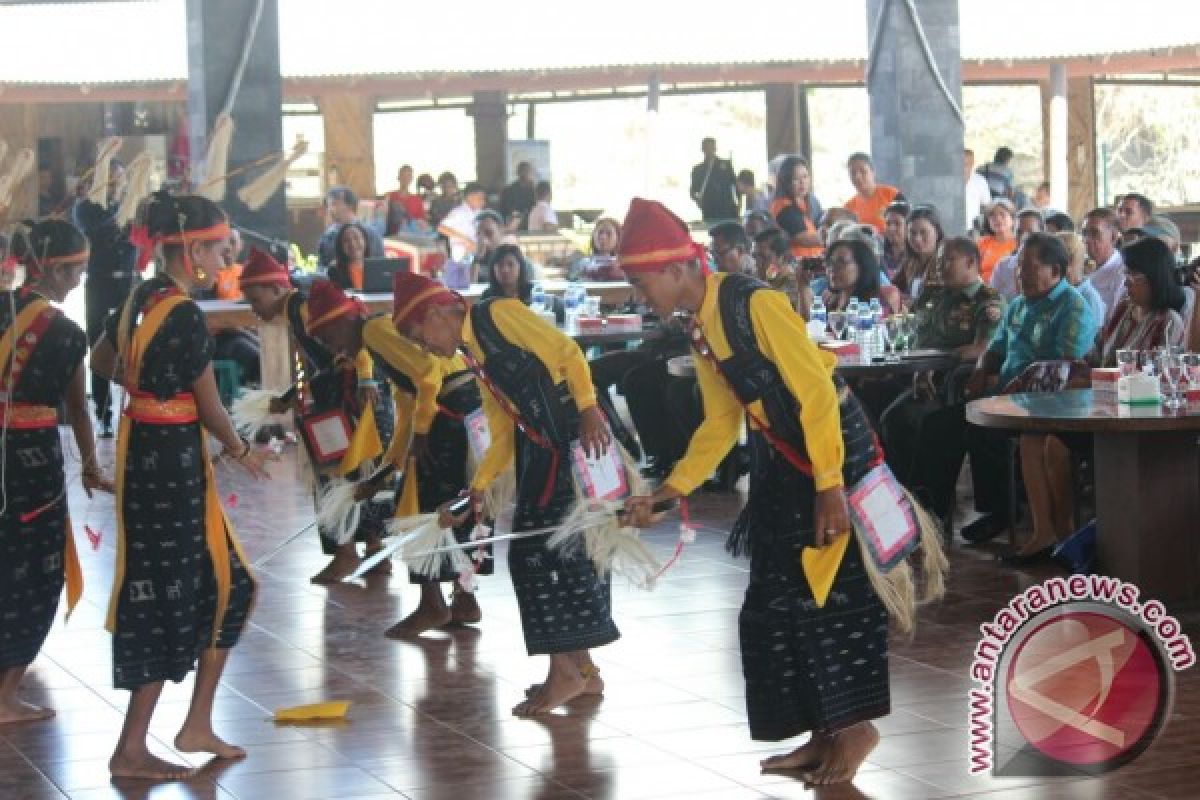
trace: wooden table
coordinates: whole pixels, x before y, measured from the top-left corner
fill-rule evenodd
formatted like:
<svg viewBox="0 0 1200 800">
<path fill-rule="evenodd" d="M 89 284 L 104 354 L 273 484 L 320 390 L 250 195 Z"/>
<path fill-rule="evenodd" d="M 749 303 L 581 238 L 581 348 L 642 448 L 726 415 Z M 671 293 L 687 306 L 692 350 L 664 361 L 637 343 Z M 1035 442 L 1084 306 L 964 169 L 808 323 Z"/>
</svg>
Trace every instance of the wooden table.
<svg viewBox="0 0 1200 800">
<path fill-rule="evenodd" d="M 1089 389 L 1052 393 L 1003 395 L 974 401 L 967 405 L 967 421 L 980 426 L 1035 433 L 1078 432 L 1094 433 L 1099 564 L 1104 573 L 1139 585 L 1143 596 L 1194 604 L 1200 600 L 1200 409 L 1171 411 L 1158 406 L 1123 406 L 1113 400 L 1097 399 Z"/>
<path fill-rule="evenodd" d="M 211 327 L 215 329 L 232 328 L 257 328 L 260 335 L 260 357 L 264 389 L 284 389 L 291 383 L 290 352 L 285 324 L 281 317 L 268 325 L 255 316 L 248 303 L 217 300 L 203 300 L 197 302 L 205 314 Z M 590 296 L 600 296 L 602 305 L 621 306 L 632 297 L 633 289 L 628 283 L 621 281 L 583 283 Z M 372 313 L 391 312 L 393 304 L 392 293 L 358 294 Z M 644 338 L 646 334 L 600 334 L 596 337 L 589 337 L 585 346 Z M 469 304 L 482 296 L 487 284 L 476 284 L 461 293 Z M 540 282 L 547 292 L 561 294 L 567 286 L 567 281 L 548 280 Z"/>
</svg>

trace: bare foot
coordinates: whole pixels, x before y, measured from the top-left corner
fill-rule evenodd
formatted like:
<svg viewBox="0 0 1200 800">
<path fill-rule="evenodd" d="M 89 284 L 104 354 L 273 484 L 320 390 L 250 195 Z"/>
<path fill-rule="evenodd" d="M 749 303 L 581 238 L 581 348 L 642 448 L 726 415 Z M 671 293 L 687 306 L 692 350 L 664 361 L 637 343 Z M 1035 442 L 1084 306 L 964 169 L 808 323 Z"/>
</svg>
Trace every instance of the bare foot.
<svg viewBox="0 0 1200 800">
<path fill-rule="evenodd" d="M 599 696 L 603 695 L 605 684 L 598 672 L 585 681 L 584 689 L 579 696 Z M 536 694 L 541 691 L 543 684 L 538 683 L 532 685 L 526 689 L 526 697 L 532 698 Z"/>
<path fill-rule="evenodd" d="M 110 774 L 115 778 L 129 778 L 156 781 L 168 781 L 183 780 L 192 776 L 196 772 L 193 768 L 163 760 L 148 752 L 132 755 L 115 754 L 110 761 Z"/>
<path fill-rule="evenodd" d="M 862 722 L 833 734 L 830 738 L 828 748 L 819 767 L 807 773 L 804 777 L 806 782 L 815 785 L 825 785 L 848 782 L 853 779 L 858 769 L 878 743 L 880 737 L 877 729 L 869 722 Z"/>
<path fill-rule="evenodd" d="M 512 712 L 515 716 L 522 717 L 549 713 L 558 708 L 581 696 L 584 692 L 586 681 L 578 671 L 552 670 L 547 679 L 541 686 L 538 692 L 515 707 Z"/>
<path fill-rule="evenodd" d="M 453 593 L 450 607 L 451 613 L 451 625 L 469 625 L 479 623 L 482 618 L 482 612 L 474 593 L 457 590 Z"/>
<path fill-rule="evenodd" d="M 391 575 L 393 571 L 393 565 L 391 559 L 384 559 L 367 571 L 366 575 L 377 576 L 382 576 Z M 364 558 L 369 558 L 383 549 L 382 546 L 366 547 Z"/>
<path fill-rule="evenodd" d="M 829 740 L 824 734 L 814 733 L 810 740 L 790 753 L 772 756 L 760 761 L 760 766 L 763 771 L 786 770 L 812 770 L 820 765 L 829 746 Z"/>
<path fill-rule="evenodd" d="M 210 730 L 197 732 L 181 730 L 175 739 L 175 748 L 181 752 L 186 753 L 206 752 L 214 754 L 217 758 L 233 760 L 246 757 L 246 752 L 243 748 L 227 743 Z"/>
<path fill-rule="evenodd" d="M 388 638 L 395 639 L 406 639 L 415 637 L 427 631 L 442 627 L 449 623 L 452 617 L 451 610 L 445 607 L 437 608 L 427 608 L 423 606 L 419 606 L 414 612 L 386 631 L 384 635 Z"/>
<path fill-rule="evenodd" d="M 0 705 L 0 724 L 45 720 L 55 716 L 55 710 L 27 703 L 16 698 L 10 700 Z"/>
<path fill-rule="evenodd" d="M 326 567 L 311 578 L 311 583 L 319 585 L 331 585 L 339 582 L 353 573 L 362 562 L 357 555 L 348 555 L 338 552 Z"/>
</svg>

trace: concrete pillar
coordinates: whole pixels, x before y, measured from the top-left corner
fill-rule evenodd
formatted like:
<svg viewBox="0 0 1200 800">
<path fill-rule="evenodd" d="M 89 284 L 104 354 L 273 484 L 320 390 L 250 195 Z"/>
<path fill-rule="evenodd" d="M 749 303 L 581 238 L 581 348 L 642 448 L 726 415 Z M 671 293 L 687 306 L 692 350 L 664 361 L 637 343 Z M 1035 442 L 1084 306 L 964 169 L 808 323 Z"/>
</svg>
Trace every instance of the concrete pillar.
<svg viewBox="0 0 1200 800">
<path fill-rule="evenodd" d="M 17 153 L 27 147 L 37 154 L 40 118 L 39 106 L 33 103 L 15 104 L 0 104 L 0 138 L 8 144 L 9 150 L 5 160 L 0 165 L 0 175 L 5 174 L 12 168 Z M 13 188 L 10 208 L 0 207 L 0 225 L 34 217 L 37 213 L 37 172 L 35 163 L 34 169 L 26 179 Z"/>
<path fill-rule="evenodd" d="M 1051 185 L 1051 207 L 1061 210 L 1068 208 L 1068 182 L 1067 83 L 1066 68 L 1064 64 L 1051 65 L 1048 80 L 1041 81 L 1044 177 Z"/>
<path fill-rule="evenodd" d="M 243 46 L 244 32 L 249 29 L 255 4 L 244 0 L 186 0 L 189 74 L 188 101 L 192 160 L 203 159 L 207 146 L 207 136 L 226 99 Z M 282 152 L 282 84 L 279 62 L 278 0 L 265 0 L 261 18 L 250 47 L 246 69 L 232 109 L 232 116 L 236 126 L 229 153 L 228 170 L 256 161 L 268 154 Z M 237 199 L 236 190 L 259 175 L 256 169 L 229 179 L 223 206 L 234 224 L 258 231 L 269 237 L 287 241 L 288 235 L 285 195 L 282 186 L 261 209 L 252 212 Z"/>
<path fill-rule="evenodd" d="M 373 197 L 377 194 L 373 142 L 373 121 L 375 102 L 372 96 L 345 93 L 331 93 L 315 98 L 323 117 L 325 142 L 324 164 L 329 185 L 333 185 L 331 176 L 336 172 L 336 183 L 350 187 L 360 198 Z"/>
<path fill-rule="evenodd" d="M 806 87 L 801 84 L 768 84 L 765 88 L 767 158 L 771 159 L 779 155 L 799 154 L 804 156 L 811 166 L 811 139 Z"/>
<path fill-rule="evenodd" d="M 1068 193 L 1067 210 L 1078 223 L 1083 215 L 1096 206 L 1097 197 L 1097 157 L 1095 111 L 1093 79 L 1089 76 L 1068 78 L 1066 96 L 1067 135 L 1066 150 L 1067 154 L 1066 163 L 1069 189 Z"/>
<path fill-rule="evenodd" d="M 476 91 L 473 96 L 473 103 L 466 113 L 473 118 L 475 135 L 476 157 L 476 179 L 491 193 L 498 192 L 505 185 L 506 171 L 507 119 L 507 91 Z"/>
<path fill-rule="evenodd" d="M 936 205 L 948 236 L 964 231 L 963 123 L 953 106 L 961 107 L 961 72 L 958 0 L 923 0 L 915 5 L 924 36 L 924 43 L 904 1 L 900 0 L 867 0 L 868 42 L 880 37 L 876 53 L 877 63 L 868 66 L 867 86 L 869 95 L 872 153 L 879 182 L 897 185 L 911 202 Z M 953 102 L 947 100 L 925 56 L 926 43 L 933 55 L 935 69 L 939 72 Z M 887 12 L 880 18 L 880 9 L 886 5 Z"/>
</svg>

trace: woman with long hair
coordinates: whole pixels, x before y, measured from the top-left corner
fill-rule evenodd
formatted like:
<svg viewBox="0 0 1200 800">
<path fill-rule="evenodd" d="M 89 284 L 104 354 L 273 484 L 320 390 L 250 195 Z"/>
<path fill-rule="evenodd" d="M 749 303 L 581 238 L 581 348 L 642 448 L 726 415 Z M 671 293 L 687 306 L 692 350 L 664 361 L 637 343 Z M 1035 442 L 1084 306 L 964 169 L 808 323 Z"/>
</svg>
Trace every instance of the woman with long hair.
<svg viewBox="0 0 1200 800">
<path fill-rule="evenodd" d="M 898 201 L 890 204 L 884 211 L 883 249 L 880 260 L 881 267 L 889 280 L 893 280 L 900 268 L 906 252 L 907 240 L 907 220 L 912 207 L 905 201 Z"/>
<path fill-rule="evenodd" d="M 938 281 L 938 252 L 944 237 L 944 232 L 936 209 L 928 205 L 912 207 L 906 220 L 904 254 L 900 267 L 892 279 L 893 285 L 903 294 L 913 298 L 919 295 L 922 287 Z"/>
<path fill-rule="evenodd" d="M 856 238 L 838 240 L 829 246 L 826 252 L 829 285 L 823 296 L 824 306 L 831 311 L 845 311 L 851 298 L 867 302 L 878 296 L 886 313 L 895 313 L 902 310 L 902 302 L 897 287 L 882 285 L 880 268 L 873 249 L 865 242 Z"/>
<path fill-rule="evenodd" d="M 991 283 L 992 273 L 1000 259 L 1012 254 L 1017 248 L 1018 242 L 1016 235 L 1017 214 L 1015 206 L 1008 198 L 997 198 L 986 209 L 984 217 L 984 234 L 977 242 L 981 256 L 981 272 L 985 283 Z"/>
<path fill-rule="evenodd" d="M 221 403 L 211 363 L 213 347 L 202 310 L 188 297 L 194 291 L 212 288 L 231 234 L 225 215 L 213 202 L 199 195 L 173 196 L 164 191 L 154 194 L 142 210 L 142 225 L 161 258 L 158 274 L 138 286 L 121 308 L 110 316 L 90 358 L 93 369 L 122 384 L 129 397 L 118 435 L 116 473 L 118 550 L 107 625 L 113 636 L 114 686 L 131 692 L 126 718 L 110 766 L 112 776 L 164 780 L 186 777 L 192 770 L 156 757 L 147 747 L 148 728 L 165 681 L 181 682 L 193 669 L 197 670 L 191 704 L 174 744 L 180 752 L 209 752 L 220 758 L 241 758 L 245 751 L 220 739 L 212 728 L 213 699 L 230 650 L 239 641 L 257 590 L 247 561 L 221 504 L 206 440 L 211 434 L 224 446 L 223 454 L 258 479 L 268 477 L 263 465 L 271 457 L 239 436 Z"/>
<path fill-rule="evenodd" d="M 339 228 L 335 237 L 335 262 L 329 273 L 329 278 L 333 283 L 341 288 L 361 291 L 364 284 L 365 262 L 369 238 L 365 228 L 360 222 L 349 222 Z"/>
<path fill-rule="evenodd" d="M 781 164 L 778 173 L 775 196 L 770 207 L 770 214 L 782 230 L 788 234 L 793 258 L 800 259 L 820 256 L 824 250 L 818 231 L 818 227 L 823 212 L 819 202 L 811 190 L 811 176 L 807 162 L 800 156 L 789 156 Z"/>
<path fill-rule="evenodd" d="M 58 428 L 58 407 L 65 404 L 82 464 L 82 484 L 89 497 L 94 490 L 112 491 L 112 484 L 103 475 L 96 460 L 92 425 L 85 392 L 86 374 L 83 363 L 87 342 L 84 332 L 56 307 L 79 283 L 89 257 L 88 241 L 78 229 L 62 219 L 49 218 L 20 225 L 13 241 L 13 252 L 25 267 L 26 283 L 19 289 L 0 292 L 0 437 L 0 457 L 3 461 L 0 507 L 0 555 L 5 565 L 0 573 L 0 642 L 0 724 L 46 719 L 55 712 L 21 701 L 16 693 L 27 668 L 37 656 L 51 628 L 65 583 L 69 616 L 82 593 L 82 577 L 68 513 L 64 455 Z"/>
</svg>

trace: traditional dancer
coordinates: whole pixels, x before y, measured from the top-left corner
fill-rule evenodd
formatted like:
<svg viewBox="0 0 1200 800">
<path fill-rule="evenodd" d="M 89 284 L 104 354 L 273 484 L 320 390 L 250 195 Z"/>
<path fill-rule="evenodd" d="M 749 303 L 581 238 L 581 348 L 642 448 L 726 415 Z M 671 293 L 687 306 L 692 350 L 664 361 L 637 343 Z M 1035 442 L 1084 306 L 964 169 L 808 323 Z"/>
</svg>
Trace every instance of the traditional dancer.
<svg viewBox="0 0 1200 800">
<path fill-rule="evenodd" d="M 50 718 L 55 712 L 21 701 L 16 693 L 22 677 L 40 650 L 53 623 L 65 581 L 69 615 L 82 594 L 82 577 L 68 514 L 63 455 L 58 428 L 58 407 L 65 403 L 82 463 L 82 484 L 89 497 L 95 489 L 113 491 L 96 462 L 91 419 L 87 405 L 83 359 L 88 344 L 84 332 L 51 303 L 61 303 L 78 284 L 89 257 L 88 241 L 72 224 L 60 219 L 48 218 L 19 228 L 13 242 L 13 252 L 26 268 L 26 284 L 20 289 L 0 293 L 0 444 L 3 465 L 0 504 L 0 556 L 5 566 L 0 572 L 0 720 L 0 724 Z"/>
<path fill-rule="evenodd" d="M 382 315 L 369 317 L 364 307 L 330 285 L 328 291 L 330 309 L 308 330 L 334 353 L 347 354 L 366 349 L 391 384 L 396 414 L 395 430 L 384 463 L 403 470 L 403 485 L 395 514 L 399 517 L 434 511 L 457 496 L 467 483 L 468 439 L 464 419 L 480 408 L 479 390 L 464 360 L 458 354 L 446 359 L 428 353 L 400 335 L 393 321 Z M 447 563 L 439 577 L 430 579 L 410 572 L 410 582 L 421 586 L 421 600 L 414 612 L 385 632 L 389 638 L 408 638 L 448 624 L 472 624 L 481 621 L 481 611 L 473 593 L 456 584 L 448 607 L 440 583 L 457 581 L 458 576 Z M 358 500 L 374 496 L 387 472 L 382 470 L 359 483 Z M 469 520 L 456 527 L 455 535 L 464 544 L 475 527 Z M 492 574 L 492 561 L 487 558 L 478 563 L 478 574 Z"/>
<path fill-rule="evenodd" d="M 570 461 L 570 446 L 577 437 L 588 453 L 603 454 L 610 444 L 610 434 L 596 401 L 588 366 L 577 344 L 512 297 L 485 300 L 468 309 L 460 296 L 424 276 L 407 273 L 396 278 L 394 319 L 400 331 L 436 354 L 449 359 L 460 352 L 485 385 L 481 392 L 492 441 L 471 482 L 471 493 L 478 503 L 484 490 L 515 462 L 516 500 L 513 532 L 531 531 L 557 526 L 577 498 Z M 516 592 L 528 654 L 550 654 L 548 675 L 512 713 L 522 716 L 546 713 L 585 693 L 601 693 L 603 686 L 589 652 L 620 637 L 611 617 L 611 589 L 585 554 L 555 551 L 546 546 L 547 535 L 515 539 L 509 549 L 508 564 Z"/>
<path fill-rule="evenodd" d="M 255 248 L 247 259 L 239 284 L 254 313 L 267 323 L 282 315 L 286 320 L 297 359 L 293 359 L 295 384 L 300 387 L 292 404 L 280 399 L 272 401 L 271 412 L 282 413 L 292 407 L 300 414 L 339 408 L 355 427 L 356 445 L 337 463 L 328 468 L 312 463 L 316 481 L 314 503 L 335 475 L 356 476 L 366 460 L 377 458 L 382 452 L 380 433 L 390 425 L 391 411 L 376 388 L 373 361 L 365 350 L 356 350 L 352 358 L 339 358 L 309 332 L 309 322 L 322 315 L 312 313 L 310 296 L 292 286 L 287 269 L 268 254 Z M 340 544 L 334 532 L 318 525 L 318 533 L 323 552 L 332 557 L 329 563 L 310 580 L 313 584 L 332 585 L 353 573 L 361 563 L 356 542 L 363 541 L 367 556 L 380 549 L 386 510 L 368 502 L 363 510 L 354 537 Z M 326 282 L 317 282 L 316 305 L 329 305 L 319 294 L 333 287 Z M 372 570 L 372 574 L 390 574 L 391 564 L 385 561 Z M 370 409 L 372 418 L 367 429 L 360 426 L 366 409 Z"/>
<path fill-rule="evenodd" d="M 731 534 L 729 549 L 750 555 L 750 579 L 739 621 L 750 730 L 755 740 L 778 741 L 812 731 L 811 741 L 791 753 L 764 760 L 763 769 L 802 769 L 810 782 L 820 784 L 850 780 L 879 739 L 871 720 L 889 714 L 886 610 L 873 589 L 851 527 L 843 486 L 856 482 L 880 459 L 873 432 L 857 401 L 832 374 L 836 358 L 816 348 L 784 295 L 747 276 L 705 273 L 686 225 L 659 203 L 634 198 L 626 219 L 619 260 L 629 279 L 664 319 L 681 310 L 694 314 L 693 345 L 705 416 L 685 455 L 653 497 L 636 497 L 626 503 L 634 524 L 648 525 L 652 503 L 690 494 L 715 468 L 739 438 L 745 407 L 753 456 L 749 499 Z M 817 572 L 834 581 L 827 599 L 810 581 Z M 802 552 L 817 556 L 826 569 L 802 569 Z"/>
<path fill-rule="evenodd" d="M 229 240 L 229 227 L 222 211 L 206 198 L 157 192 L 143 209 L 146 237 L 158 246 L 160 273 L 137 287 L 120 310 L 111 315 L 90 360 L 93 368 L 121 384 L 129 397 L 117 440 L 117 499 L 118 551 L 107 625 L 113 636 L 114 686 L 132 691 L 123 728 L 109 767 L 114 776 L 167 780 L 187 777 L 191 769 L 153 756 L 146 745 L 148 727 L 165 680 L 180 681 L 199 663 L 190 708 L 174 744 L 180 752 L 209 752 L 221 758 L 241 758 L 245 751 L 220 739 L 212 729 L 212 701 L 230 649 L 237 643 L 255 597 L 255 582 L 220 501 L 205 438 L 211 434 L 223 444 L 225 454 L 257 478 L 267 477 L 263 463 L 271 457 L 240 438 L 220 401 L 210 361 L 214 345 L 201 310 L 187 297 L 192 290 L 211 288 Z"/>
</svg>

